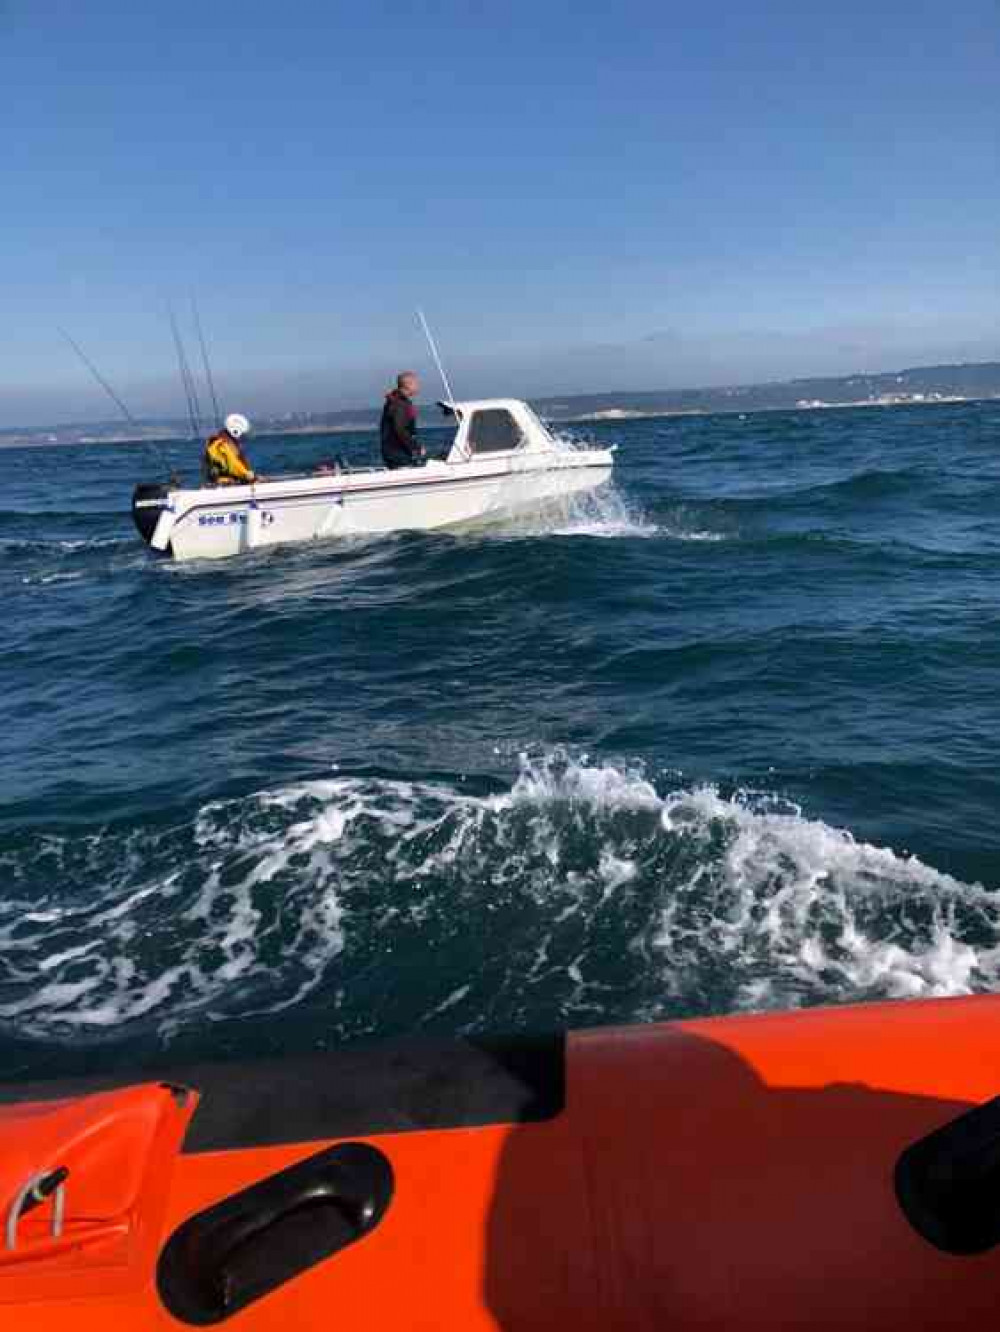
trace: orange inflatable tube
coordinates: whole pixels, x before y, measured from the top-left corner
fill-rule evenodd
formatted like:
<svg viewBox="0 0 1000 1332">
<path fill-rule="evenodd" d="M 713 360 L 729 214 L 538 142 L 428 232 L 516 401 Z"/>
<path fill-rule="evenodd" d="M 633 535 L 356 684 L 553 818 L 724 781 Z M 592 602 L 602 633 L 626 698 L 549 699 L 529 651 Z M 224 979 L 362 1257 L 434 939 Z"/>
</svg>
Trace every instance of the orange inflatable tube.
<svg viewBox="0 0 1000 1332">
<path fill-rule="evenodd" d="M 593 1030 L 547 1039 L 396 1046 L 249 1065 L 207 1065 L 114 1081 L 0 1087 L 0 1321 L 16 1332 L 223 1328 L 537 1332 L 564 1328 L 582 1332 L 772 1329 L 942 1329 L 994 1323 L 1000 1304 L 1000 1107 L 992 1102 L 1000 1079 L 1000 998 L 984 997 Z"/>
</svg>

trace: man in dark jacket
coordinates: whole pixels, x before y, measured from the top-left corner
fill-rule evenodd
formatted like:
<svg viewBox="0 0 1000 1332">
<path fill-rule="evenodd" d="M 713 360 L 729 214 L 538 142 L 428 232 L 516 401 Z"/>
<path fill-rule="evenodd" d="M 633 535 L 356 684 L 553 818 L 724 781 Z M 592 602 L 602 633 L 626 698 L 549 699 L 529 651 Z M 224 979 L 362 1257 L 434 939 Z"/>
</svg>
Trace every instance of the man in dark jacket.
<svg viewBox="0 0 1000 1332">
<path fill-rule="evenodd" d="M 419 379 L 415 373 L 408 371 L 398 375 L 396 388 L 387 395 L 381 419 L 381 447 L 383 461 L 386 467 L 391 468 L 420 465 L 427 455 L 417 438 L 417 415 L 413 400 L 419 391 Z"/>
</svg>

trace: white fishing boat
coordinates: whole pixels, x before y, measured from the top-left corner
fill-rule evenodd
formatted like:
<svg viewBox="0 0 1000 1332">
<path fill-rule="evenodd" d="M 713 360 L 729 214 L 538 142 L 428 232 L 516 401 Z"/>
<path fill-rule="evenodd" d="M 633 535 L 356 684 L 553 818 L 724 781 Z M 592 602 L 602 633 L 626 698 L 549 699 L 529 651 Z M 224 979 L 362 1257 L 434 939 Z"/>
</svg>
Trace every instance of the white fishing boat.
<svg viewBox="0 0 1000 1332">
<path fill-rule="evenodd" d="M 263 547 L 407 530 L 438 529 L 503 516 L 593 489 L 609 481 L 614 449 L 584 448 L 556 440 L 527 404 L 510 398 L 440 404 L 456 421 L 456 432 L 447 455 L 419 467 L 351 469 L 341 464 L 310 475 L 289 475 L 242 485 L 205 485 L 141 484 L 135 488 L 132 506 L 134 521 L 144 540 L 155 550 L 179 560 L 227 557 Z"/>
</svg>

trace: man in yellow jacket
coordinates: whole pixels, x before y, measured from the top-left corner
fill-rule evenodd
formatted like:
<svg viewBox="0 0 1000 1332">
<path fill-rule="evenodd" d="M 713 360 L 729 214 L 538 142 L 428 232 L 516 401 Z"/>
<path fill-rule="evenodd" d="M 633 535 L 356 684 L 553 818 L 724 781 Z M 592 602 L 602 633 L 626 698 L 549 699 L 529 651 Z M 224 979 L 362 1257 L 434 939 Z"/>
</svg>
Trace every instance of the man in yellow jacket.
<svg viewBox="0 0 1000 1332">
<path fill-rule="evenodd" d="M 204 454 L 204 467 L 205 477 L 209 484 L 219 485 L 236 484 L 249 484 L 259 479 L 247 459 L 239 442 L 250 430 L 250 424 L 246 417 L 236 412 L 226 417 L 223 430 L 219 431 L 207 441 Z"/>
</svg>

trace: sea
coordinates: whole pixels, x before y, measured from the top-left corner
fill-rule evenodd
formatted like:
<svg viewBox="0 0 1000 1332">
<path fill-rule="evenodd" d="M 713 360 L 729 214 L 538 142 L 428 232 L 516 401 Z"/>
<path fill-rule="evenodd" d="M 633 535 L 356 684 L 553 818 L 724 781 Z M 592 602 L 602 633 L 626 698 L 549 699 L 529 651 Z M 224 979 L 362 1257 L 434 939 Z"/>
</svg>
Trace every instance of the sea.
<svg viewBox="0 0 1000 1332">
<path fill-rule="evenodd" d="M 515 1032 L 995 990 L 1000 976 L 1000 402 L 631 420 L 559 428 L 566 445 L 617 444 L 614 483 L 586 500 L 469 529 L 270 549 L 219 562 L 171 563 L 147 551 L 128 513 L 133 484 L 164 475 L 157 448 L 131 443 L 0 449 L 0 1067 L 5 1080 L 138 1068 L 147 1063 L 298 1053 L 401 1036 Z M 247 451 L 264 472 L 306 468 L 335 455 L 360 466 L 375 454 L 371 434 L 255 439 Z M 165 465 L 195 476 L 198 448 L 171 440 Z"/>
</svg>

